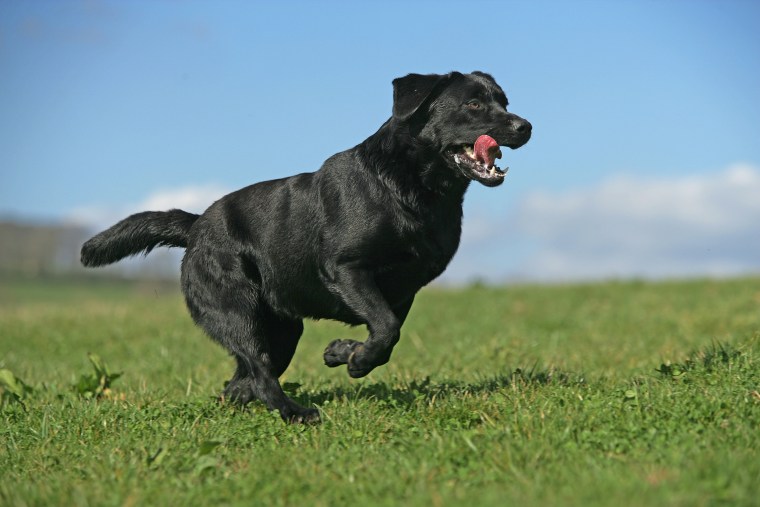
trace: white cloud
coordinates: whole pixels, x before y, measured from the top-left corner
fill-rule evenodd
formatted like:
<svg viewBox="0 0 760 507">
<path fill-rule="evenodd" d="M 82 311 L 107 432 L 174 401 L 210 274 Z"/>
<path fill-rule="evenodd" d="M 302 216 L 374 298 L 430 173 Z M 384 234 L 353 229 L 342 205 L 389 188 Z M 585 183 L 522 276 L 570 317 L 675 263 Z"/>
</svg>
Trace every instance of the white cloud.
<svg viewBox="0 0 760 507">
<path fill-rule="evenodd" d="M 176 208 L 195 213 L 201 213 L 216 200 L 230 191 L 217 186 L 192 186 L 171 190 L 158 191 L 149 196 L 141 203 L 136 206 L 136 209 L 162 211 Z"/>
<path fill-rule="evenodd" d="M 206 186 L 189 186 L 172 189 L 157 190 L 138 203 L 112 207 L 98 206 L 79 207 L 73 210 L 66 217 L 67 222 L 95 229 L 106 228 L 131 214 L 143 211 L 163 211 L 176 208 L 195 213 L 201 213 L 216 200 L 230 191 L 216 185 L 208 185 Z"/>
<path fill-rule="evenodd" d="M 721 276 L 760 270 L 760 169 L 745 165 L 738 165 L 713 174 L 669 179 L 647 179 L 635 176 L 619 176 L 592 187 L 557 193 L 538 192 L 528 195 L 519 203 L 512 227 L 505 234 L 517 235 L 512 240 L 535 243 L 534 252 L 521 263 L 515 274 L 534 279 L 566 279 L 638 276 L 655 277 L 702 275 Z"/>
</svg>

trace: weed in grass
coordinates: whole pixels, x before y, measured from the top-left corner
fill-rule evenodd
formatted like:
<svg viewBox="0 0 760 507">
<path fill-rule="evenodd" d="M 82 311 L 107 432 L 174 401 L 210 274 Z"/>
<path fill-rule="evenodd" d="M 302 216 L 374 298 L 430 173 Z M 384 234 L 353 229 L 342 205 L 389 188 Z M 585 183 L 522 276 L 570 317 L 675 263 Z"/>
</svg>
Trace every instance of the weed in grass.
<svg viewBox="0 0 760 507">
<path fill-rule="evenodd" d="M 0 408 L 11 403 L 17 403 L 26 408 L 23 401 L 25 397 L 32 392 L 32 388 L 19 378 L 11 371 L 7 369 L 0 369 Z"/>
<path fill-rule="evenodd" d="M 95 372 L 88 374 L 83 374 L 78 381 L 72 387 L 77 393 L 85 398 L 97 398 L 110 395 L 110 388 L 112 383 L 122 375 L 122 373 L 112 373 L 105 362 L 97 354 L 88 353 L 87 356 Z"/>
</svg>

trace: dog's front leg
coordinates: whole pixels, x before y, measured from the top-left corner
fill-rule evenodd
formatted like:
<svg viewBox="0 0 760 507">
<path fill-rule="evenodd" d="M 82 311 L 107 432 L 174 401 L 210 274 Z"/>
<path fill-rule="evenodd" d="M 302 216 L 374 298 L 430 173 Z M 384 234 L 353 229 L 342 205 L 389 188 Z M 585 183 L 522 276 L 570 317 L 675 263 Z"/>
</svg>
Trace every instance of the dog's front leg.
<svg viewBox="0 0 760 507">
<path fill-rule="evenodd" d="M 369 336 L 364 343 L 337 340 L 329 345 L 325 355 L 326 359 L 330 351 L 349 355 L 341 362 L 346 362 L 349 375 L 354 378 L 363 377 L 375 368 L 388 362 L 393 348 L 399 339 L 401 323 L 378 288 L 371 273 L 350 265 L 344 265 L 336 268 L 334 272 L 332 288 L 342 301 L 368 328 Z"/>
</svg>

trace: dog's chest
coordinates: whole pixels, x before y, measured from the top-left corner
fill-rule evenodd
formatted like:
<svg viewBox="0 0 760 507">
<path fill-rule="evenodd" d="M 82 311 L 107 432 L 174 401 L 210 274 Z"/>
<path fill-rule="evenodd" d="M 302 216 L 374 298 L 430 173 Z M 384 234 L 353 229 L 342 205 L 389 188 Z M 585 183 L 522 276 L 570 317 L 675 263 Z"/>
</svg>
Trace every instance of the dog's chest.
<svg viewBox="0 0 760 507">
<path fill-rule="evenodd" d="M 445 223 L 439 223 L 429 226 L 422 230 L 415 245 L 415 251 L 413 252 L 419 263 L 426 266 L 426 270 L 433 278 L 438 276 L 446 267 L 458 249 L 461 233 L 461 218 L 453 222 Z"/>
<path fill-rule="evenodd" d="M 376 274 L 376 280 L 381 290 L 390 304 L 394 305 L 407 300 L 421 288 L 437 277 L 444 271 L 457 249 L 459 242 L 459 233 L 461 227 L 436 227 L 417 229 L 412 236 L 408 236 L 401 241 L 404 247 L 403 251 L 387 255 L 384 260 L 383 265 Z"/>
<path fill-rule="evenodd" d="M 405 262 L 398 264 L 395 270 L 399 276 L 412 279 L 417 279 L 420 285 L 424 285 L 442 273 L 458 249 L 461 233 L 461 209 L 426 214 L 422 218 L 418 218 L 402 232 L 400 244 L 405 246 Z"/>
</svg>

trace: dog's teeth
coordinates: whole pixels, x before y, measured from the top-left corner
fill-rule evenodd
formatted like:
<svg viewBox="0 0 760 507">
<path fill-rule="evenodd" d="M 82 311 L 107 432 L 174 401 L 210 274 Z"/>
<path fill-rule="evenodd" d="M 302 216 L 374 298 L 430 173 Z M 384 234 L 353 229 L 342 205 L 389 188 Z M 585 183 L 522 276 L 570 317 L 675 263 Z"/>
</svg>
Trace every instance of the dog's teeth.
<svg viewBox="0 0 760 507">
<path fill-rule="evenodd" d="M 454 155 L 454 159 L 457 164 L 461 163 L 460 162 L 458 155 Z"/>
</svg>

